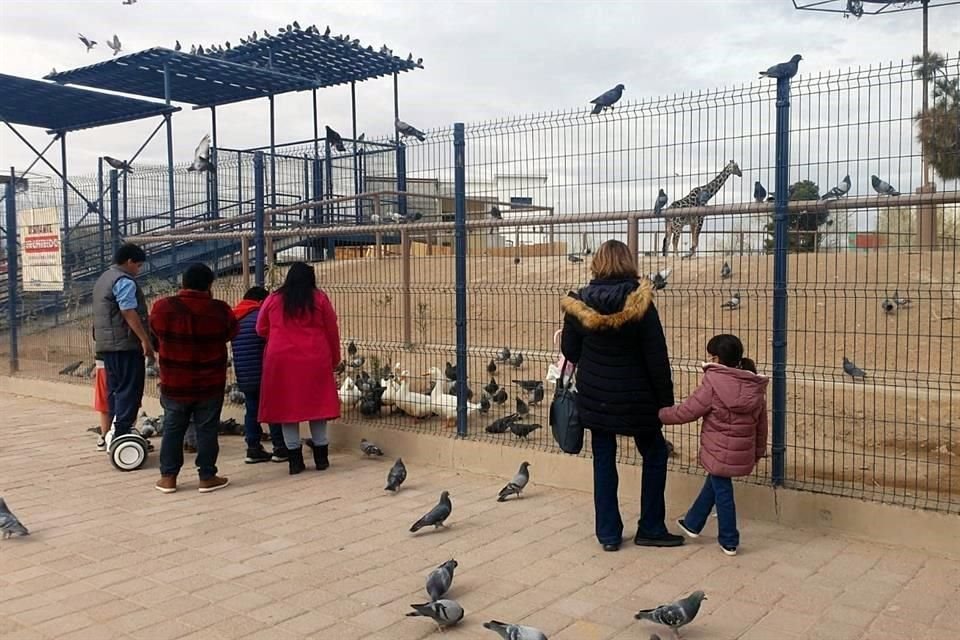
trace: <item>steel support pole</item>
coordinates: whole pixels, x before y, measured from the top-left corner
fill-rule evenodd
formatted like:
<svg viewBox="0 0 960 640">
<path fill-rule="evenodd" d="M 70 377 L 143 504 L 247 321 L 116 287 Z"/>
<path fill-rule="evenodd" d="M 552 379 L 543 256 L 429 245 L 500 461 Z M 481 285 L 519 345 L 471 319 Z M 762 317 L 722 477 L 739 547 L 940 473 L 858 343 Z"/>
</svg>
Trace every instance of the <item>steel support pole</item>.
<svg viewBox="0 0 960 640">
<path fill-rule="evenodd" d="M 19 299 L 18 280 L 18 236 L 18 229 L 16 213 L 16 196 L 15 192 L 16 174 L 14 167 L 10 167 L 10 174 L 11 178 L 6 187 L 6 240 L 7 262 L 8 304 L 9 369 L 12 375 L 19 370 L 18 341 L 18 320 L 17 311 Z"/>
<path fill-rule="evenodd" d="M 68 274 L 72 269 L 72 260 L 70 257 L 68 242 L 70 231 L 68 186 L 67 177 L 67 164 L 66 133 L 64 132 L 60 137 L 62 193 L 63 219 L 63 233 L 62 248 L 64 261 Z"/>
<path fill-rule="evenodd" d="M 102 157 L 98 159 L 97 171 L 98 189 L 99 196 L 96 205 L 98 212 L 98 232 L 99 246 L 100 270 L 103 271 L 107 268 L 106 253 L 106 242 L 105 229 L 106 221 L 104 203 L 104 189 L 103 160 Z"/>
<path fill-rule="evenodd" d="M 120 218 L 119 205 L 119 172 L 115 169 L 111 169 L 109 175 L 110 214 L 111 244 L 114 255 L 120 245 L 119 216 Z"/>
<path fill-rule="evenodd" d="M 357 118 L 356 95 L 356 86 L 355 81 L 351 81 L 350 85 L 351 91 L 351 114 L 352 132 L 353 148 L 352 161 L 353 175 L 354 195 L 360 194 L 360 188 L 358 168 L 358 145 L 356 141 L 357 137 Z M 354 200 L 355 220 L 358 225 L 362 222 L 362 205 L 359 199 Z"/>
<path fill-rule="evenodd" d="M 467 436 L 467 400 L 466 396 L 467 374 L 467 260 L 465 171 L 465 139 L 463 123 L 454 123 L 455 195 L 455 309 L 457 381 L 456 386 L 457 408 L 457 434 L 461 437 Z"/>
<path fill-rule="evenodd" d="M 265 202 L 264 191 L 264 170 L 263 153 L 258 151 L 254 157 L 254 185 L 255 193 L 254 198 L 255 268 L 255 285 L 264 286 L 265 241 L 264 230 L 265 211 L 264 206 Z"/>
<path fill-rule="evenodd" d="M 168 197 L 170 212 L 170 227 L 172 231 L 175 227 L 176 219 L 175 190 L 173 161 L 174 156 L 172 126 L 172 114 L 168 113 L 165 116 L 167 147 L 168 179 Z M 170 104 L 172 96 L 170 71 L 168 65 L 164 63 L 164 92 L 166 104 Z M 177 265 L 177 248 L 175 242 L 171 244 L 171 265 Z"/>
</svg>

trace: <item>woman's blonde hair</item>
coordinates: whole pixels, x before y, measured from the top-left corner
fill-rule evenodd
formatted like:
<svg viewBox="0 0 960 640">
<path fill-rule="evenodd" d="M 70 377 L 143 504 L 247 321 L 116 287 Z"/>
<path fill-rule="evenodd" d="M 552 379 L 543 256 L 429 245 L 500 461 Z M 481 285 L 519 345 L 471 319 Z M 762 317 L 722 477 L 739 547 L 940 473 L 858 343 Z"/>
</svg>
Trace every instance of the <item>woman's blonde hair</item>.
<svg viewBox="0 0 960 640">
<path fill-rule="evenodd" d="M 635 258 L 627 245 L 617 240 L 608 240 L 602 244 L 596 253 L 591 263 L 590 269 L 596 279 L 639 279 Z"/>
</svg>

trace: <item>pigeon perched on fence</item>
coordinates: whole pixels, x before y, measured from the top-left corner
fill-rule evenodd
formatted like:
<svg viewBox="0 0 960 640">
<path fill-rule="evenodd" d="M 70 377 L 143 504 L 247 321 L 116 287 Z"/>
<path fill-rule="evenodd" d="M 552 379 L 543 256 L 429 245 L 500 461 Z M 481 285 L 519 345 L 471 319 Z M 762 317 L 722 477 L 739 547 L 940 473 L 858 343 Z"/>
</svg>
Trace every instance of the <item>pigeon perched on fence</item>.
<svg viewBox="0 0 960 640">
<path fill-rule="evenodd" d="M 668 203 L 669 199 L 665 191 L 661 188 L 657 197 L 653 211 L 654 215 L 659 215 L 664 207 Z"/>
<path fill-rule="evenodd" d="M 729 263 L 725 261 L 722 266 L 720 271 L 720 275 L 721 279 L 729 279 L 732 275 L 732 269 L 729 264 Z"/>
<path fill-rule="evenodd" d="M 116 159 L 109 156 L 103 156 L 104 161 L 110 166 L 115 169 L 129 172 L 133 172 L 132 166 L 128 162 Z"/>
<path fill-rule="evenodd" d="M 507 483 L 499 492 L 497 502 L 504 502 L 510 495 L 516 495 L 519 499 L 523 490 L 529 481 L 529 463 L 525 461 L 520 464 L 519 469 L 510 482 Z"/>
<path fill-rule="evenodd" d="M 625 86 L 622 84 L 617 84 L 614 88 L 607 91 L 590 101 L 594 106 L 591 112 L 593 114 L 598 114 L 608 108 L 612 108 L 615 103 L 621 99 Z"/>
<path fill-rule="evenodd" d="M 10 510 L 2 497 L 0 497 L 0 532 L 2 532 L 2 538 L 5 539 L 15 536 L 24 536 L 29 535 L 29 531 Z"/>
<path fill-rule="evenodd" d="M 493 205 L 489 211 L 489 215 L 494 219 L 499 220 L 503 220 L 502 214 L 497 206 Z"/>
<path fill-rule="evenodd" d="M 326 139 L 337 151 L 344 152 L 346 151 L 341 135 L 330 127 L 325 125 L 326 135 Z"/>
<path fill-rule="evenodd" d="M 396 129 L 399 134 L 405 137 L 416 137 L 420 142 L 425 141 L 425 134 L 421 131 L 409 124 L 401 120 L 397 119 L 395 123 Z"/>
<path fill-rule="evenodd" d="M 447 599 L 442 599 L 430 603 L 409 605 L 416 611 L 406 614 L 409 617 L 415 617 L 419 616 L 431 618 L 437 625 L 440 630 L 457 624 L 464 618 L 464 611 L 461 605 L 455 601 Z"/>
<path fill-rule="evenodd" d="M 193 162 L 188 168 L 189 172 L 197 171 L 201 172 L 208 171 L 215 168 L 210 159 L 210 145 L 211 139 L 209 134 L 205 134 L 195 150 Z"/>
<path fill-rule="evenodd" d="M 384 490 L 388 491 L 397 492 L 399 488 L 403 483 L 407 476 L 407 470 L 401 458 L 398 458 L 388 473 L 387 480 L 387 484 Z"/>
<path fill-rule="evenodd" d="M 498 633 L 503 640 L 547 640 L 547 636 L 539 629 L 529 626 L 506 623 L 495 620 L 483 623 L 483 627 Z"/>
<path fill-rule="evenodd" d="M 721 304 L 721 308 L 726 308 L 730 310 L 735 310 L 739 308 L 741 302 L 741 298 L 739 292 L 734 292 L 728 300 Z"/>
<path fill-rule="evenodd" d="M 777 78 L 792 78 L 798 71 L 798 65 L 802 58 L 801 54 L 795 54 L 788 62 L 780 63 L 772 66 L 765 71 L 759 72 L 760 77 Z"/>
<path fill-rule="evenodd" d="M 763 186 L 760 181 L 755 181 L 754 190 L 754 198 L 756 202 L 760 203 L 764 202 L 767 196 L 767 191 Z"/>
<path fill-rule="evenodd" d="M 454 558 L 443 563 L 429 573 L 426 582 L 426 591 L 432 602 L 439 600 L 448 592 L 452 585 L 455 570 L 458 564 Z"/>
<path fill-rule="evenodd" d="M 821 200 L 839 199 L 847 194 L 851 188 L 852 183 L 849 175 L 846 175 L 842 181 L 836 186 L 832 188 L 822 195 L 820 199 Z"/>
<path fill-rule="evenodd" d="M 859 378 L 864 380 L 866 377 L 866 373 L 852 362 L 845 356 L 843 358 L 843 371 L 848 375 L 855 379 Z"/>
<path fill-rule="evenodd" d="M 87 53 L 88 52 L 97 45 L 97 41 L 87 39 L 83 34 L 77 34 L 81 42 L 85 45 Z"/>
<path fill-rule="evenodd" d="M 432 525 L 436 528 L 445 526 L 445 522 L 452 512 L 452 503 L 449 497 L 449 491 L 443 491 L 438 502 L 434 507 L 411 526 L 410 532 L 414 533 L 426 526 Z"/>
<path fill-rule="evenodd" d="M 380 448 L 379 446 L 374 443 L 362 438 L 360 444 L 361 451 L 367 456 L 383 456 L 384 452 Z"/>
<path fill-rule="evenodd" d="M 708 598 L 703 591 L 698 590 L 686 597 L 673 603 L 658 606 L 654 609 L 642 610 L 635 614 L 635 619 L 648 620 L 669 627 L 675 631 L 693 621 L 699 611 L 702 601 Z"/>
<path fill-rule="evenodd" d="M 895 189 L 892 185 L 875 175 L 871 175 L 871 184 L 873 188 L 878 194 L 890 196 L 899 196 L 900 192 Z"/>
</svg>

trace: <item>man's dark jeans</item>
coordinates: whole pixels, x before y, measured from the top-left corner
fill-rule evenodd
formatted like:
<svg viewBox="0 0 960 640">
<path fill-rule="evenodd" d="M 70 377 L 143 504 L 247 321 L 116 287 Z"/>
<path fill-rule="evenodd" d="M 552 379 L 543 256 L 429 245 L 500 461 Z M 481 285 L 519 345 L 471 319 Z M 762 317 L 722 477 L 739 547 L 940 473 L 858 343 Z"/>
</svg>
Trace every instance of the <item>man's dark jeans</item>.
<svg viewBox="0 0 960 640">
<path fill-rule="evenodd" d="M 160 454 L 160 470 L 162 475 L 177 475 L 184 464 L 183 443 L 185 433 L 192 417 L 196 426 L 197 448 L 196 464 L 199 469 L 199 477 L 202 481 L 212 478 L 218 473 L 216 464 L 219 451 L 218 430 L 224 397 L 221 395 L 207 400 L 188 402 L 180 402 L 164 397 L 161 393 L 161 404 L 164 410 L 163 430 Z"/>
<path fill-rule="evenodd" d="M 142 401 L 145 383 L 145 363 L 143 353 L 138 349 L 128 351 L 102 352 L 104 364 L 107 375 L 109 413 L 115 417 L 114 427 L 114 437 L 130 433 L 135 424 Z"/>
<path fill-rule="evenodd" d="M 240 391 L 244 393 L 245 401 L 244 433 L 247 449 L 261 449 L 261 427 L 258 418 L 260 386 L 250 387 L 240 386 Z M 285 448 L 281 425 L 277 423 L 269 423 L 270 438 L 275 451 Z"/>
<path fill-rule="evenodd" d="M 610 431 L 591 429 L 591 438 L 593 457 L 596 536 L 601 544 L 620 544 L 622 540 L 623 526 L 618 499 L 618 475 L 616 466 L 617 436 Z M 636 446 L 643 459 L 640 514 L 637 533 L 642 537 L 659 537 L 668 533 L 665 522 L 665 493 L 668 453 L 665 440 L 660 429 L 656 429 L 634 437 Z"/>
</svg>

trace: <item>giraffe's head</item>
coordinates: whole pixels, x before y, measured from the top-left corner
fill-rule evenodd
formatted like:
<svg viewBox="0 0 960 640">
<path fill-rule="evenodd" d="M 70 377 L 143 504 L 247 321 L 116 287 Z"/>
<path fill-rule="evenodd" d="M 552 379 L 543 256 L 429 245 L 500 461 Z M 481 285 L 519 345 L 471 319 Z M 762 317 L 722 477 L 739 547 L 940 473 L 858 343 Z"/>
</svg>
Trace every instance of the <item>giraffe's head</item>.
<svg viewBox="0 0 960 640">
<path fill-rule="evenodd" d="M 730 160 L 726 166 L 725 171 L 730 174 L 735 175 L 738 177 L 742 177 L 742 172 L 738 165 L 734 160 Z"/>
</svg>

